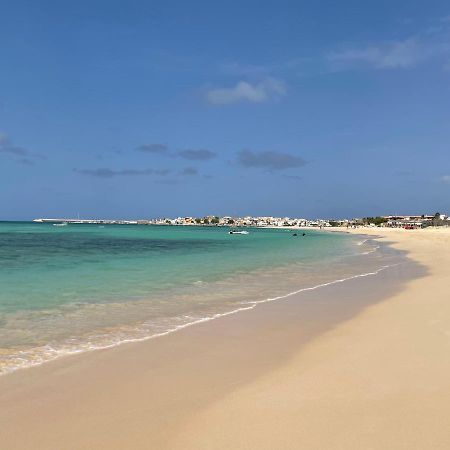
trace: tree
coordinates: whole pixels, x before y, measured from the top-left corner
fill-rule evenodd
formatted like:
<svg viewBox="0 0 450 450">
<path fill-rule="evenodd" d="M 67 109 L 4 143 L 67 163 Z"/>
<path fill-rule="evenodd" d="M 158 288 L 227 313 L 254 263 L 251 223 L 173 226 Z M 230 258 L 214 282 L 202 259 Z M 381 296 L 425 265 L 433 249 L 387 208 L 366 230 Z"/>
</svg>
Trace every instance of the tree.
<svg viewBox="0 0 450 450">
<path fill-rule="evenodd" d="M 442 221 L 440 217 L 442 215 L 438 212 L 436 212 L 432 220 L 432 224 L 433 226 L 437 226 L 442 225 Z"/>
<path fill-rule="evenodd" d="M 389 220 L 387 219 L 382 217 L 376 216 L 378 217 L 367 217 L 363 219 L 363 223 L 368 224 L 373 224 L 377 226 L 379 226 L 383 223 L 387 222 Z"/>
</svg>

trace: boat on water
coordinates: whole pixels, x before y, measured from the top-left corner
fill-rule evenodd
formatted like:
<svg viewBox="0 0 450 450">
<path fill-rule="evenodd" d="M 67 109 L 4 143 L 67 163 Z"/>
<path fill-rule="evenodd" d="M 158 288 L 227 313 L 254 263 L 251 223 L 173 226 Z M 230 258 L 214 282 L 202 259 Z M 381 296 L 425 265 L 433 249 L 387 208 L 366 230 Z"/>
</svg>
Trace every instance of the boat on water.
<svg viewBox="0 0 450 450">
<path fill-rule="evenodd" d="M 68 225 L 68 223 L 66 222 L 62 222 L 64 223 L 54 223 L 53 226 L 58 227 L 63 227 Z"/>
<path fill-rule="evenodd" d="M 237 230 L 231 230 L 230 229 L 229 234 L 238 234 L 245 235 L 249 234 L 249 232 L 244 230 L 241 231 Z"/>
</svg>

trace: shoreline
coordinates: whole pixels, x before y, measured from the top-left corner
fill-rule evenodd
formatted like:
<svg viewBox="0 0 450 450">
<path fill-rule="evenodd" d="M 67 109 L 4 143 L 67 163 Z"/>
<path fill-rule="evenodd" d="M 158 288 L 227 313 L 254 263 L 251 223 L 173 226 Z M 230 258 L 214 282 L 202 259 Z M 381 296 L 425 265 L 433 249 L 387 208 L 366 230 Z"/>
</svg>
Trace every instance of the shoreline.
<svg viewBox="0 0 450 450">
<path fill-rule="evenodd" d="M 15 355 L 12 355 L 10 365 L 0 366 L 0 377 L 11 374 L 19 370 L 24 370 L 36 367 L 63 358 L 100 350 L 105 350 L 132 343 L 144 342 L 151 339 L 160 338 L 192 326 L 244 311 L 253 309 L 260 304 L 286 299 L 292 296 L 356 278 L 375 275 L 379 272 L 389 268 L 389 264 L 378 268 L 364 267 L 368 272 L 362 271 L 346 275 L 337 273 L 328 280 L 318 279 L 309 284 L 303 285 L 293 284 L 289 286 L 292 291 L 286 288 L 282 293 L 267 293 L 269 297 L 260 297 L 253 300 L 247 299 L 236 303 L 234 309 L 227 310 L 200 317 L 190 317 L 191 321 L 179 323 L 174 323 L 166 329 L 149 334 L 131 333 L 116 339 L 116 335 L 120 334 L 120 329 L 114 330 L 108 330 L 109 336 L 101 331 L 94 333 L 103 338 L 96 341 L 87 336 L 76 343 L 74 338 L 70 346 L 63 341 L 59 345 L 51 343 L 37 347 L 22 350 Z M 372 244 L 370 250 L 357 254 L 344 256 L 343 259 L 362 256 L 376 251 L 379 247 Z M 287 287 L 289 281 L 285 277 L 275 281 L 281 286 Z M 257 279 L 268 274 L 257 269 L 252 276 Z M 369 240 L 371 236 L 358 234 L 363 240 L 358 246 Z M 142 324 L 138 323 L 136 327 L 137 331 Z M 318 228 L 313 232 L 319 232 Z M 262 271 L 270 270 L 266 268 Z"/>
<path fill-rule="evenodd" d="M 280 376 L 305 371 L 309 367 L 302 354 L 322 341 L 332 340 L 329 335 L 358 322 L 374 309 L 389 306 L 387 299 L 402 297 L 413 286 L 436 276 L 435 269 L 426 261 L 414 254 L 406 241 L 413 235 L 429 231 L 400 231 L 409 235 L 403 243 L 393 244 L 427 267 L 428 274 L 396 273 L 400 289 L 387 276 L 379 277 L 384 283 L 373 283 L 368 278 L 326 287 L 319 291 L 303 294 L 300 307 L 294 297 L 281 302 L 271 302 L 249 312 L 222 318 L 166 336 L 155 345 L 156 340 L 66 358 L 0 379 L 0 401 L 5 407 L 0 412 L 1 437 L 9 449 L 30 448 L 54 449 L 65 448 L 151 448 L 298 448 L 298 442 L 309 442 L 307 448 L 354 448 L 349 446 L 317 446 L 292 425 L 291 414 L 275 416 L 290 425 L 281 433 L 288 441 L 280 447 L 273 446 L 281 437 L 271 410 L 257 407 L 259 401 L 277 397 L 279 388 L 287 388 L 292 395 L 306 387 L 301 380 L 280 382 Z M 259 419 L 251 427 L 244 418 L 249 411 Z M 230 431 L 225 435 L 217 427 L 225 421 Z M 264 386 L 255 400 L 253 391 L 259 387 Z M 363 448 L 390 448 L 372 445 Z M 363 234 L 357 228 L 354 234 Z M 319 384 L 315 389 L 327 387 Z"/>
<path fill-rule="evenodd" d="M 387 230 L 381 233 L 375 229 L 370 233 L 382 240 L 388 239 L 393 247 L 407 251 L 410 258 L 426 267 L 426 274 L 410 281 L 398 292 L 368 307 L 350 320 L 319 336 L 303 349 L 299 349 L 289 362 L 251 384 L 236 390 L 186 425 L 172 448 L 205 449 L 245 448 L 322 449 L 446 449 L 450 447 L 450 327 L 450 306 L 448 302 L 450 229 L 406 230 Z M 227 424 L 227 435 L 221 434 L 218 427 L 232 412 L 233 418 Z M 251 415 L 253 425 L 244 429 L 238 420 Z M 199 423 L 208 428 L 207 438 L 195 436 L 199 431 Z M 210 448 L 205 442 L 214 443 Z"/>
</svg>

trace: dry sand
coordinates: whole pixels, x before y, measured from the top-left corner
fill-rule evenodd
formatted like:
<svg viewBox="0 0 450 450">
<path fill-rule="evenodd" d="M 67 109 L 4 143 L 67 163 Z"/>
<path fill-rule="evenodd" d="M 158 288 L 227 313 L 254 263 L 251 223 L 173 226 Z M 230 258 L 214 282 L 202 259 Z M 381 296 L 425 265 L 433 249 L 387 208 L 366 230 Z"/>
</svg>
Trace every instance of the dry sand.
<svg viewBox="0 0 450 450">
<path fill-rule="evenodd" d="M 450 230 L 364 230 L 353 231 L 381 235 L 394 242 L 395 247 L 408 251 L 411 258 L 427 268 L 427 273 L 408 282 L 399 271 L 400 289 L 394 290 L 390 274 L 372 279 L 357 280 L 321 290 L 322 301 L 317 301 L 317 293 L 305 294 L 301 306 L 292 298 L 186 329 L 163 338 L 67 358 L 0 378 L 0 448 L 5 450 L 24 449 L 65 450 L 74 449 L 338 449 L 450 449 Z"/>
</svg>

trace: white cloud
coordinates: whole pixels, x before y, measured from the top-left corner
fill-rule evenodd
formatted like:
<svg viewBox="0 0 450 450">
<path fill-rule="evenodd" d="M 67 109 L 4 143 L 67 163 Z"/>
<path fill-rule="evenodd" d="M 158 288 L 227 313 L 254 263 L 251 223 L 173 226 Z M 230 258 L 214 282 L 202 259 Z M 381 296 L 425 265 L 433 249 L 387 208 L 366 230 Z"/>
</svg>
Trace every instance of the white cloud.
<svg viewBox="0 0 450 450">
<path fill-rule="evenodd" d="M 216 105 L 224 105 L 242 102 L 260 103 L 283 96 L 286 92 L 285 84 L 281 81 L 273 78 L 268 78 L 258 83 L 253 84 L 243 81 L 238 82 L 234 87 L 226 88 L 217 88 L 207 91 L 206 98 L 209 103 Z"/>
<path fill-rule="evenodd" d="M 441 177 L 441 181 L 445 183 L 449 183 L 450 185 L 450 175 L 444 175 Z"/>
<path fill-rule="evenodd" d="M 394 68 L 404 68 L 413 66 L 429 56 L 430 52 L 429 48 L 416 39 L 412 38 L 378 46 L 371 46 L 360 49 L 350 49 L 328 54 L 328 60 L 333 63 L 349 64 L 350 63 L 365 63 L 377 68 L 383 69 Z"/>
</svg>

